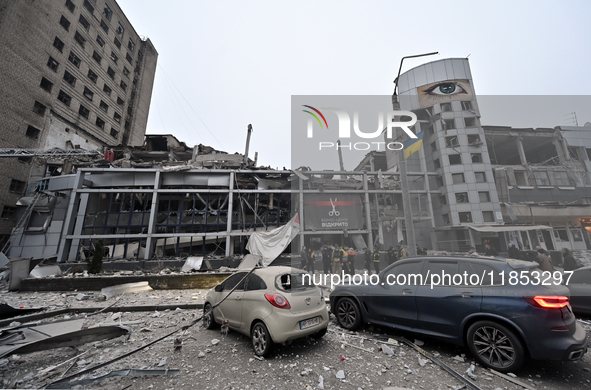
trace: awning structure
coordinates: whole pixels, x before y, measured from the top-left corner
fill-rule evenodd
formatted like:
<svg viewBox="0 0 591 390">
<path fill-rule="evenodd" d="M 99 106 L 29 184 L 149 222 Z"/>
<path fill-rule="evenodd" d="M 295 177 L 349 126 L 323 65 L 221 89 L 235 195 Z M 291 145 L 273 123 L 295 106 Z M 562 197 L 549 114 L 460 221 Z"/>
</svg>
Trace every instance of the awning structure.
<svg viewBox="0 0 591 390">
<path fill-rule="evenodd" d="M 552 228 L 546 225 L 504 225 L 502 226 L 470 226 L 470 228 L 476 231 L 481 232 L 496 232 L 517 231 L 522 231 L 543 230 L 547 230 Z"/>
</svg>

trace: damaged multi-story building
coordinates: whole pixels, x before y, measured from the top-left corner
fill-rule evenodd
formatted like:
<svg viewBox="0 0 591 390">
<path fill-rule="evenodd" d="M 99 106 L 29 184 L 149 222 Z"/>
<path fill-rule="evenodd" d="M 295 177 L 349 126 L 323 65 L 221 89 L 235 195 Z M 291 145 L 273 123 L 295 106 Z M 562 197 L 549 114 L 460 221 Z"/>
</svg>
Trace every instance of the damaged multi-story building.
<svg viewBox="0 0 591 390">
<path fill-rule="evenodd" d="M 591 221 L 591 167 L 589 158 L 591 149 L 590 126 L 525 129 L 482 125 L 480 112 L 467 59 L 445 59 L 418 66 L 402 74 L 397 81 L 398 93 L 395 98 L 401 109 L 412 110 L 418 118 L 414 133 L 422 133 L 422 149 L 405 160 L 409 172 L 423 172 L 426 180 L 409 182 L 409 187 L 439 193 L 426 199 L 413 198 L 412 209 L 418 243 L 440 250 L 466 251 L 472 246 L 482 252 L 486 243 L 500 251 L 506 251 L 509 242 L 523 249 L 533 249 L 537 246 L 550 250 L 565 248 L 572 249 L 591 249 L 588 232 Z M 386 152 L 388 170 L 398 171 L 404 157 L 403 153 Z"/>
<path fill-rule="evenodd" d="M 90 151 L 112 145 L 142 145 L 146 128 L 158 54 L 150 40 L 138 34 L 115 0 L 39 0 L 35 1 L 4 1 L 0 3 L 0 82 L 3 92 L 0 98 L 0 145 L 4 148 L 24 150 L 2 160 L 0 171 L 0 239 L 7 239 L 16 221 L 17 199 L 33 190 L 39 177 L 69 173 L 70 166 L 61 164 L 59 156 L 84 154 L 80 150 Z M 34 160 L 35 150 L 54 150 L 57 163 L 47 159 Z M 57 153 L 56 149 L 69 152 Z"/>
</svg>

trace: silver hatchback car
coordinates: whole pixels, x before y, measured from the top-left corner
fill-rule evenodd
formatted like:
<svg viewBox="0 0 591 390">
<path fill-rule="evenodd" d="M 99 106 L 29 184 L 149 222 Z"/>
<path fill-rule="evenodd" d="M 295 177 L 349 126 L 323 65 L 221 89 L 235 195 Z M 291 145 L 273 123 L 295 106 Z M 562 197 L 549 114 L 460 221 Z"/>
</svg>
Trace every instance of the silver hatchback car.
<svg viewBox="0 0 591 390">
<path fill-rule="evenodd" d="M 285 343 L 298 338 L 309 336 L 320 339 L 326 333 L 329 320 L 328 310 L 321 288 L 306 283 L 305 272 L 292 267 L 274 266 L 256 269 L 242 281 L 249 271 L 240 271 L 230 276 L 207 293 L 203 313 L 210 313 L 203 318 L 203 326 L 209 330 L 224 322 L 229 328 L 251 337 L 255 354 L 259 356 L 269 356 L 275 343 Z M 211 312 L 212 307 L 226 297 L 236 285 L 236 289 L 230 296 Z"/>
</svg>

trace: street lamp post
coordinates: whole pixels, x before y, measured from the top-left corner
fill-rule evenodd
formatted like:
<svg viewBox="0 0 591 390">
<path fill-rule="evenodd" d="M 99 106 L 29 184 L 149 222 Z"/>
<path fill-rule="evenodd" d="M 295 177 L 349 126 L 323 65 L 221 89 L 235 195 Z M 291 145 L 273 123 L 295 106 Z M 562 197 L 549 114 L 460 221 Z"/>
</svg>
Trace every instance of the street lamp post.
<svg viewBox="0 0 591 390">
<path fill-rule="evenodd" d="M 399 167 L 402 195 L 403 207 L 404 211 L 406 232 L 407 250 L 407 256 L 416 256 L 416 244 L 414 228 L 414 223 L 412 215 L 411 201 L 410 196 L 407 179 L 406 159 L 403 155 L 403 159 L 399 159 Z M 400 103 L 398 99 L 398 82 L 404 59 L 434 55 L 439 53 L 437 52 L 432 52 L 416 55 L 406 56 L 401 59 L 399 70 L 396 79 L 394 80 L 395 86 L 392 98 L 392 102 L 394 111 L 400 111 Z"/>
</svg>

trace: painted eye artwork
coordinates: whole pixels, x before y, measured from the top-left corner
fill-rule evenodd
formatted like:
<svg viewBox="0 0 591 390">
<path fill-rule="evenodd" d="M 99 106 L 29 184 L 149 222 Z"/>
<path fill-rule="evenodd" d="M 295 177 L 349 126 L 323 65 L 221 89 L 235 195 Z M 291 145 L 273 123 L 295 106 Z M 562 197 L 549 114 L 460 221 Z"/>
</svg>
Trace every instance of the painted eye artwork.
<svg viewBox="0 0 591 390">
<path fill-rule="evenodd" d="M 469 80 L 447 80 L 449 81 L 438 82 L 418 87 L 419 100 L 421 107 L 430 106 L 440 102 L 456 100 L 472 100 L 472 89 Z"/>
</svg>

